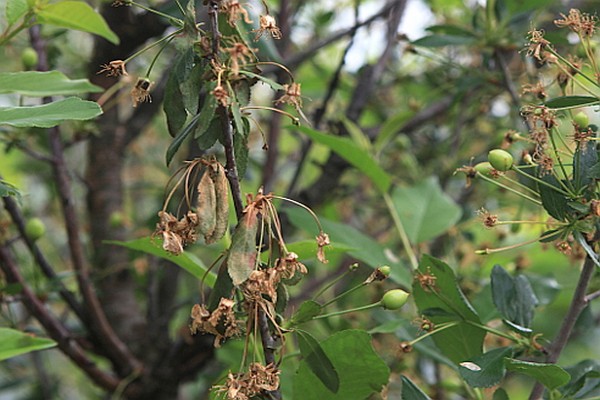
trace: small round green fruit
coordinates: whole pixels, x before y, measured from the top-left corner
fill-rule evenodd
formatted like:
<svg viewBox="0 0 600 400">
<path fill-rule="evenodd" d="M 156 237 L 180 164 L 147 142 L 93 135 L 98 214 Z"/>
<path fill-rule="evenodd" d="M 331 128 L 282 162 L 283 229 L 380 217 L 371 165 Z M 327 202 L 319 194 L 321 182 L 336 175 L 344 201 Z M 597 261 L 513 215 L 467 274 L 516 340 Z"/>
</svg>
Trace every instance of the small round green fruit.
<svg viewBox="0 0 600 400">
<path fill-rule="evenodd" d="M 495 170 L 493 166 L 488 162 L 480 162 L 474 166 L 475 170 L 482 175 L 488 177 L 492 177 L 493 171 Z"/>
<path fill-rule="evenodd" d="M 21 53 L 21 61 L 23 65 L 24 68 L 28 70 L 33 69 L 37 66 L 38 62 L 38 54 L 33 48 L 29 47 L 26 47 Z"/>
<path fill-rule="evenodd" d="M 576 124 L 579 128 L 584 129 L 588 127 L 589 123 L 589 118 L 587 114 L 582 111 L 581 111 L 574 115 L 573 120 L 574 124 Z"/>
<path fill-rule="evenodd" d="M 511 154 L 504 150 L 500 149 L 493 149 L 488 154 L 488 160 L 492 167 L 497 170 L 503 172 L 508 171 L 513 165 L 514 160 Z"/>
<path fill-rule="evenodd" d="M 126 219 L 124 214 L 120 211 L 115 211 L 110 214 L 109 219 L 109 224 L 111 228 L 119 228 L 124 226 L 125 225 L 125 221 Z"/>
<path fill-rule="evenodd" d="M 390 275 L 391 271 L 391 267 L 386 265 L 378 268 L 379 272 L 385 277 L 387 277 Z"/>
<path fill-rule="evenodd" d="M 383 296 L 381 300 L 381 304 L 384 309 L 391 310 L 396 310 L 400 308 L 405 305 L 408 299 L 409 295 L 410 294 L 400 289 L 393 289 L 386 292 Z"/>
<path fill-rule="evenodd" d="M 25 226 L 25 233 L 28 238 L 32 241 L 36 241 L 44 235 L 46 231 L 46 227 L 42 220 L 38 218 L 33 218 L 28 220 Z"/>
</svg>

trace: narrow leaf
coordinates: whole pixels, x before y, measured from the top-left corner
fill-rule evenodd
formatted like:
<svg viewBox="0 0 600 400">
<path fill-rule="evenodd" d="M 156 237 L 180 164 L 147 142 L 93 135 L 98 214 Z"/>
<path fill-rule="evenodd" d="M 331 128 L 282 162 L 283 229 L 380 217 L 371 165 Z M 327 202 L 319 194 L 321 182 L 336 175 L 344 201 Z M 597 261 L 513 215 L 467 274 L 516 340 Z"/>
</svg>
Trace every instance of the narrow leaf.
<svg viewBox="0 0 600 400">
<path fill-rule="evenodd" d="M 584 249 L 590 258 L 596 265 L 596 266 L 600 267 L 600 259 L 598 255 L 594 250 L 588 243 L 584 236 L 583 236 L 581 232 L 577 231 L 573 231 L 573 235 L 578 242 Z"/>
<path fill-rule="evenodd" d="M 194 138 L 197 139 L 202 137 L 208 129 L 215 114 L 215 111 L 217 107 L 217 102 L 213 95 L 207 95 L 204 99 L 199 115 L 199 121 L 194 132 Z M 201 144 L 201 150 L 205 150 L 212 146 L 215 142 L 217 138 L 212 138 L 206 141 L 207 142 L 199 141 Z"/>
<path fill-rule="evenodd" d="M 214 273 L 207 273 L 207 269 L 200 259 L 188 252 L 176 255 L 166 252 L 161 245 L 161 240 L 157 238 L 153 239 L 148 237 L 127 241 L 104 241 L 105 244 L 109 244 L 121 246 L 133 250 L 138 251 L 158 257 L 169 261 L 182 268 L 198 279 L 204 279 L 204 281 L 209 287 L 213 287 L 216 278 Z"/>
<path fill-rule="evenodd" d="M 61 95 L 70 95 L 82 93 L 88 93 L 103 92 L 102 88 L 92 84 L 86 79 L 82 79 L 72 80 L 59 71 L 50 71 L 46 72 L 32 71 L 21 71 L 23 72 L 0 73 L 0 93 L 17 93 L 25 95 L 39 97 Z"/>
<path fill-rule="evenodd" d="M 14 185 L 4 180 L 0 179 L 0 197 L 14 196 L 18 199 L 22 198 L 21 197 L 21 194 L 18 188 Z"/>
<path fill-rule="evenodd" d="M 166 162 L 167 166 L 170 164 L 173 158 L 182 144 L 185 140 L 194 130 L 200 119 L 200 114 L 196 114 L 190 121 L 175 137 L 167 150 L 166 155 Z"/>
<path fill-rule="evenodd" d="M 402 385 L 401 398 L 403 400 L 431 400 L 431 398 L 424 393 L 421 389 L 406 376 L 402 375 L 401 378 Z"/>
<path fill-rule="evenodd" d="M 600 103 L 600 99 L 596 97 L 592 96 L 582 96 L 576 95 L 574 96 L 563 96 L 551 99 L 545 102 L 546 107 L 553 109 L 564 109 L 575 108 L 584 106 L 588 106 Z"/>
<path fill-rule="evenodd" d="M 230 276 L 227 270 L 227 258 L 221 264 L 218 270 L 216 280 L 214 284 L 213 289 L 209 296 L 207 308 L 211 312 L 217 308 L 220 302 L 221 298 L 231 298 L 233 291 L 234 287 Z"/>
<path fill-rule="evenodd" d="M 54 347 L 58 344 L 54 341 L 46 338 L 39 338 L 29 334 L 20 331 L 7 328 L 0 328 L 0 361 L 19 355 L 38 350 L 46 349 Z"/>
<path fill-rule="evenodd" d="M 386 364 L 377 354 L 374 350 L 371 341 L 371 336 L 362 330 L 346 330 L 337 333 L 319 343 L 322 350 L 331 363 L 339 379 L 339 389 L 334 393 L 326 387 L 322 381 L 309 367 L 305 360 L 301 361 L 293 382 L 293 395 L 289 398 L 302 399 L 321 399 L 334 400 L 365 399 L 374 393 L 380 392 L 389 379 L 390 371 Z"/>
<path fill-rule="evenodd" d="M 432 35 L 421 38 L 416 40 L 411 43 L 415 46 L 428 47 L 441 47 L 451 45 L 466 45 L 473 44 L 476 40 L 476 38 L 472 36 L 456 35 L 443 34 L 439 35 Z"/>
<path fill-rule="evenodd" d="M 369 177 L 381 193 L 386 193 L 389 189 L 391 185 L 391 176 L 384 171 L 370 154 L 362 149 L 349 138 L 329 135 L 307 127 L 301 126 L 296 128 L 308 136 L 313 140 L 328 147 L 368 177 Z"/>
<path fill-rule="evenodd" d="M 270 79 L 258 74 L 249 71 L 243 70 L 239 70 L 240 74 L 245 75 L 249 77 L 257 79 L 263 82 L 268 85 L 274 90 L 284 90 L 284 86 Z"/>
<path fill-rule="evenodd" d="M 304 361 L 309 368 L 319 379 L 329 391 L 335 394 L 339 389 L 339 385 L 340 383 L 338 375 L 334 366 L 317 341 L 310 333 L 300 330 L 296 330 L 300 352 L 302 354 Z"/>
<path fill-rule="evenodd" d="M 510 358 L 506 358 L 505 361 L 506 368 L 511 371 L 518 372 L 534 378 L 551 390 L 555 389 L 568 383 L 570 379 L 570 374 L 557 365 L 523 361 Z"/>
<path fill-rule="evenodd" d="M 65 99 L 47 104 L 36 106 L 8 107 L 0 107 L 0 125 L 5 124 L 17 127 L 38 127 L 47 128 L 55 126 L 66 120 L 87 120 L 102 114 L 102 110 L 96 102 L 82 100 L 76 97 L 70 97 Z"/>
<path fill-rule="evenodd" d="M 36 13 L 39 23 L 52 25 L 87 32 L 101 36 L 114 44 L 119 44 L 119 39 L 115 33 L 109 28 L 102 16 L 86 3 L 79 1 L 62 1 L 62 2 L 46 5 L 40 8 Z"/>
<path fill-rule="evenodd" d="M 194 85 L 190 77 L 191 72 L 194 67 L 195 56 L 192 47 L 180 54 L 175 61 L 173 66 L 170 71 L 165 88 L 165 99 L 163 103 L 163 107 L 166 116 L 169 133 L 172 137 L 176 137 L 184 125 L 189 116 L 197 114 L 199 85 Z M 196 96 L 186 96 L 183 92 L 187 86 L 193 86 L 196 90 Z M 186 99 L 189 100 L 186 105 Z"/>
</svg>

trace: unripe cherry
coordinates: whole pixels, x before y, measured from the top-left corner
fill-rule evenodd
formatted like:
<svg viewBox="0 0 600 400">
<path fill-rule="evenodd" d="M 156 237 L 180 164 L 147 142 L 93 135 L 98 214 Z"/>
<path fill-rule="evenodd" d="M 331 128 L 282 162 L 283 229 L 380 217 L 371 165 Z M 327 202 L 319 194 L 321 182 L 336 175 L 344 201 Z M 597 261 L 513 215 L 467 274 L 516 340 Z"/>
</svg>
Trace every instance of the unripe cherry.
<svg viewBox="0 0 600 400">
<path fill-rule="evenodd" d="M 492 167 L 499 171 L 504 172 L 509 170 L 513 165 L 514 160 L 511 154 L 504 150 L 500 149 L 493 149 L 488 154 L 488 160 Z"/>
<path fill-rule="evenodd" d="M 396 310 L 400 308 L 405 305 L 409 297 L 409 293 L 401 289 L 393 289 L 386 292 L 383 296 L 381 300 L 381 304 L 384 309 L 391 310 Z"/>
<path fill-rule="evenodd" d="M 28 220 L 25 226 L 25 233 L 28 238 L 32 241 L 36 241 L 44 235 L 46 231 L 46 227 L 44 223 L 38 218 L 33 218 Z"/>
<path fill-rule="evenodd" d="M 483 162 L 476 164 L 474 167 L 477 172 L 487 177 L 492 177 L 494 169 L 494 167 L 488 162 Z"/>
<path fill-rule="evenodd" d="M 589 118 L 587 114 L 582 111 L 581 111 L 574 115 L 573 120 L 573 121 L 579 128 L 584 129 L 588 127 L 589 123 Z"/>
</svg>

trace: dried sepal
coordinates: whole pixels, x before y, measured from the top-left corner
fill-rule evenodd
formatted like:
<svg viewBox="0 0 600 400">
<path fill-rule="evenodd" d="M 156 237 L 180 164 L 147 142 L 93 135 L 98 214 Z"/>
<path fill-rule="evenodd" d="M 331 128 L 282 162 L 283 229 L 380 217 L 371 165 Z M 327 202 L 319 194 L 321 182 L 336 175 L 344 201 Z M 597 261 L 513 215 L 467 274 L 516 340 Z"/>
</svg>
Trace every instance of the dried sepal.
<svg viewBox="0 0 600 400">
<path fill-rule="evenodd" d="M 205 171 L 201 178 L 197 188 L 198 193 L 196 210 L 199 220 L 199 231 L 204 237 L 206 242 L 209 243 L 209 238 L 214 234 L 217 219 L 216 212 L 217 205 L 216 204 L 215 185 L 208 171 Z"/>
<path fill-rule="evenodd" d="M 160 219 L 152 236 L 162 236 L 163 242 L 163 249 L 175 255 L 180 255 L 187 244 L 194 243 L 197 239 L 196 229 L 199 223 L 198 216 L 193 212 L 189 212 L 179 220 L 173 215 L 164 211 L 159 211 L 158 215 Z"/>
<path fill-rule="evenodd" d="M 222 297 L 218 306 L 212 313 L 208 311 L 204 305 L 197 304 L 193 306 L 191 313 L 192 322 L 190 328 L 192 334 L 201 333 L 207 333 L 215 335 L 214 346 L 218 348 L 225 339 L 237 336 L 241 333 L 239 326 L 239 322 L 236 318 L 233 308 L 236 301 Z"/>
<path fill-rule="evenodd" d="M 324 251 L 324 247 L 330 245 L 330 241 L 329 236 L 324 232 L 322 230 L 316 238 L 317 243 L 318 247 L 317 256 L 318 260 L 323 263 L 328 263 L 328 260 L 326 258 Z"/>
<path fill-rule="evenodd" d="M 132 97 L 133 107 L 137 107 L 140 103 L 147 102 L 152 102 L 150 94 L 150 90 L 153 84 L 154 83 L 146 78 L 139 78 L 130 93 L 131 97 Z"/>
</svg>

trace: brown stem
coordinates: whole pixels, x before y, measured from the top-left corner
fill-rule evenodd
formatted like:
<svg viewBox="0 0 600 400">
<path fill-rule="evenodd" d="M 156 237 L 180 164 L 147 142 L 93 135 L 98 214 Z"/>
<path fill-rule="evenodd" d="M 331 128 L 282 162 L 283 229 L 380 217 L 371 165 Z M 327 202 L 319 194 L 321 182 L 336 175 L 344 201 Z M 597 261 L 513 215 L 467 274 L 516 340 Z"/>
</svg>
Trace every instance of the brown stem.
<svg viewBox="0 0 600 400">
<path fill-rule="evenodd" d="M 88 268 L 86 263 L 79 230 L 80 224 L 73 200 L 69 174 L 65 159 L 62 139 L 58 127 L 49 128 L 49 145 L 53 159 L 52 165 L 58 196 L 60 201 L 67 233 L 68 245 L 79 288 L 82 295 L 92 330 L 97 333 L 108 356 L 122 374 L 128 375 L 135 371 L 140 369 L 142 364 L 133 356 L 127 347 L 116 335 L 106 317 L 93 287 L 90 282 Z M 39 26 L 35 26 L 30 29 L 31 43 L 38 53 L 40 61 L 38 66 L 40 70 L 48 69 L 46 49 L 44 41 L 41 36 Z M 44 103 L 52 102 L 52 98 L 43 98 Z"/>
<path fill-rule="evenodd" d="M 586 291 L 596 267 L 594 261 L 588 255 L 584 262 L 583 266 L 571 303 L 556 337 L 549 347 L 546 359 L 546 363 L 556 363 L 561 353 L 565 347 L 571 335 L 576 322 L 581 313 L 589 303 L 586 297 Z M 534 387 L 530 395 L 529 400 L 535 400 L 540 399 L 544 390 L 544 386 L 538 382 Z"/>
<path fill-rule="evenodd" d="M 18 268 L 14 262 L 8 248 L 4 246 L 0 246 L 0 266 L 6 278 L 7 282 L 17 284 L 21 287 L 21 297 L 24 304 L 27 309 L 44 328 L 50 337 L 57 342 L 59 349 L 65 354 L 96 384 L 101 387 L 110 391 L 114 391 L 120 386 L 120 380 L 116 377 L 100 369 L 85 353 L 85 352 L 75 340 L 73 340 L 67 328 L 54 317 L 35 294 L 29 288 L 28 284 L 20 274 Z M 125 394 L 129 395 L 133 397 L 140 391 L 136 385 L 132 384 L 125 389 Z"/>
</svg>

